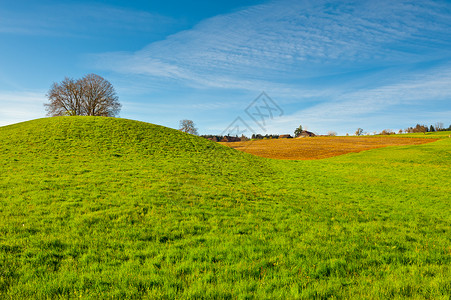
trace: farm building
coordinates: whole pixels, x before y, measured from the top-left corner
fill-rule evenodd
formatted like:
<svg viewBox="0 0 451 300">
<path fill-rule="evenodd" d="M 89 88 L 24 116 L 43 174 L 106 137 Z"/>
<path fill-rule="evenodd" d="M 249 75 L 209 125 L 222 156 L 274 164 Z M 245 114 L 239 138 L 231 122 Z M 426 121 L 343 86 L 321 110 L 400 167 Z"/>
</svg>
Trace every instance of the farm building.
<svg viewBox="0 0 451 300">
<path fill-rule="evenodd" d="M 291 138 L 293 137 L 289 134 L 285 134 L 287 135 L 280 135 L 279 138 L 282 139 L 287 138 Z"/>
<path fill-rule="evenodd" d="M 222 142 L 237 142 L 241 141 L 241 138 L 237 137 L 229 136 L 224 136 L 221 141 Z"/>
<path fill-rule="evenodd" d="M 298 137 L 315 137 L 316 135 L 312 132 L 304 130 Z"/>
</svg>

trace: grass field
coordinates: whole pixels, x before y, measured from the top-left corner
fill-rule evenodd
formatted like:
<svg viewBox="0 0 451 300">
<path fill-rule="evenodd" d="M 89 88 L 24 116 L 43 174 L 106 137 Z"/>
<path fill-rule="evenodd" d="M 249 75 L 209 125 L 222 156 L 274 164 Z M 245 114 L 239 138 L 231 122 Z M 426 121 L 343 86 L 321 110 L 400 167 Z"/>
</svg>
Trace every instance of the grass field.
<svg viewBox="0 0 451 300">
<path fill-rule="evenodd" d="M 117 298 L 168 298 L 268 299 L 281 298 L 380 298 L 449 299 L 451 292 L 451 224 L 450 201 L 451 139 L 446 138 L 427 144 L 382 148 L 320 160 L 298 161 L 265 159 L 167 128 L 129 120 L 92 117 L 60 117 L 41 119 L 0 128 L 0 298 Z"/>
<path fill-rule="evenodd" d="M 306 138 L 284 139 L 273 139 L 253 140 L 241 142 L 224 142 L 220 144 L 261 157 L 277 159 L 304 160 L 329 158 L 353 152 L 357 152 L 390 146 L 417 145 L 432 142 L 436 140 L 432 138 L 427 139 L 423 138 L 405 138 L 390 136 L 369 137 L 365 136 L 360 136 L 356 137 L 322 137 Z"/>
<path fill-rule="evenodd" d="M 451 131 L 439 131 L 437 132 L 433 132 L 419 133 L 415 133 L 399 134 L 395 136 L 397 137 L 411 137 L 428 138 L 437 139 L 446 138 L 450 138 L 451 136 Z"/>
</svg>

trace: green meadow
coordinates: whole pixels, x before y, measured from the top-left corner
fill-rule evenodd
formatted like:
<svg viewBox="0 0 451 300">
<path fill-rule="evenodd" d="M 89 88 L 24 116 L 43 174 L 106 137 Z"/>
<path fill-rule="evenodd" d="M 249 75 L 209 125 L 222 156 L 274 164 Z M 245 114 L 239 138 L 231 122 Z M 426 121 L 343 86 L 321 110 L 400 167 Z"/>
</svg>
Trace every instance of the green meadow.
<svg viewBox="0 0 451 300">
<path fill-rule="evenodd" d="M 342 298 L 367 299 L 450 299 L 451 289 L 451 140 L 446 132 L 439 141 L 421 145 L 383 148 L 316 161 L 282 161 L 256 157 L 204 139 L 160 126 L 130 120 L 96 117 L 54 117 L 0 127 L 0 299 L 32 299 L 74 298 L 151 299 L 157 298 L 268 299 Z"/>
</svg>

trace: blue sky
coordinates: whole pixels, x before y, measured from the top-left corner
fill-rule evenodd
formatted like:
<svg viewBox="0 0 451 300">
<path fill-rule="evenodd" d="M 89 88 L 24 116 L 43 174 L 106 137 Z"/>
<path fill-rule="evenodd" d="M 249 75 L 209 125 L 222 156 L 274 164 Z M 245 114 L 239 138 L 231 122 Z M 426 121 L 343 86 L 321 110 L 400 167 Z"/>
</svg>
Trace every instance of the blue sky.
<svg viewBox="0 0 451 300">
<path fill-rule="evenodd" d="M 300 125 L 321 135 L 333 130 L 339 134 L 352 133 L 359 127 L 370 133 L 387 129 L 396 130 L 410 126 L 440 122 L 447 126 L 451 124 L 451 1 L 321 1 L 259 1 L 255 0 L 223 1 L 0 1 L 0 126 L 45 116 L 46 93 L 53 82 L 61 82 L 66 76 L 77 78 L 89 73 L 98 73 L 113 84 L 123 105 L 120 116 L 176 128 L 180 119 L 192 119 L 202 134 L 223 134 L 238 117 L 240 129 L 258 133 L 291 133 Z M 270 112 L 261 101 L 278 108 Z M 263 114 L 266 119 L 263 125 L 257 121 Z M 264 97 L 254 101 L 264 91 Z"/>
</svg>

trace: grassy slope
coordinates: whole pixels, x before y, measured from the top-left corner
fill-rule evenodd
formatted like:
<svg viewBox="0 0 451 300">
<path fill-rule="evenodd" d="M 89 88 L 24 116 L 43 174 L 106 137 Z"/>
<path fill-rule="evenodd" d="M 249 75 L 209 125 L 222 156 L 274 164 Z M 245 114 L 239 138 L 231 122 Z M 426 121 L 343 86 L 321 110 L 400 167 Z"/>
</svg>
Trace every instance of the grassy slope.
<svg viewBox="0 0 451 300">
<path fill-rule="evenodd" d="M 318 161 L 278 161 L 259 158 L 192 136 L 159 126 L 121 119 L 64 117 L 38 120 L 0 128 L 0 297 L 112 296 L 117 297 L 246 297 L 392 297 L 447 297 L 451 291 L 451 247 L 449 201 L 450 185 L 451 138 L 425 145 L 380 149 Z"/>
</svg>

